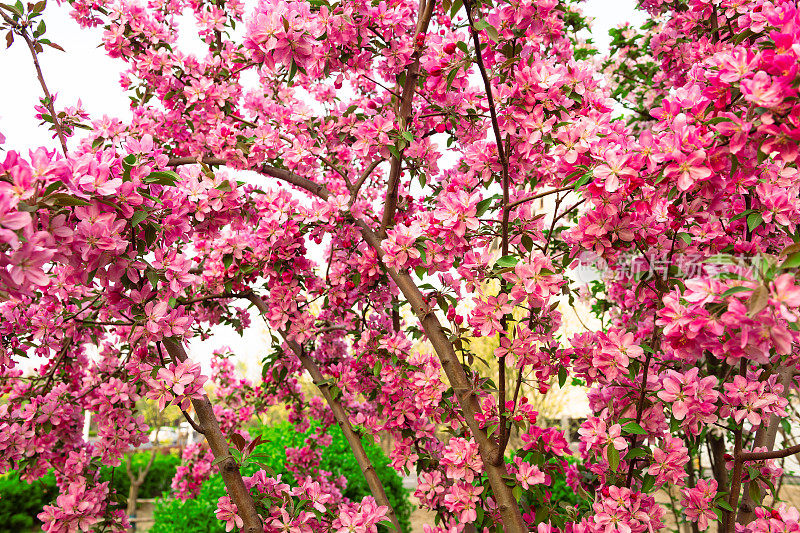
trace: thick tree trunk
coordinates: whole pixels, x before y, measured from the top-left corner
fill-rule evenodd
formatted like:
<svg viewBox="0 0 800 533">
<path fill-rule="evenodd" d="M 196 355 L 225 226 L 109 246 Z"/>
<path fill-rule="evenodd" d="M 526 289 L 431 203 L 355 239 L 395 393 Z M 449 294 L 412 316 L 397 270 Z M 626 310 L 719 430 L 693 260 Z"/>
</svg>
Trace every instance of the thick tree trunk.
<svg viewBox="0 0 800 533">
<path fill-rule="evenodd" d="M 242 518 L 244 525 L 240 532 L 244 533 L 263 533 L 264 528 L 262 520 L 256 509 L 254 501 L 245 485 L 237 463 L 229 451 L 229 445 L 225 437 L 222 433 L 208 397 L 204 394 L 201 399 L 193 399 L 192 404 L 197 415 L 199 424 L 216 460 L 228 494 L 237 508 L 238 515 Z M 172 339 L 166 339 L 162 342 L 173 359 L 179 361 L 187 360 L 187 355 L 180 343 Z"/>
<path fill-rule="evenodd" d="M 129 491 L 128 497 L 127 508 L 126 512 L 129 517 L 133 517 L 135 513 L 137 505 L 138 496 L 140 485 L 132 481 Z"/>
<path fill-rule="evenodd" d="M 303 366 L 309 373 L 314 383 L 320 390 L 331 409 L 335 418 L 345 437 L 378 505 L 382 505 L 388 508 L 387 515 L 398 533 L 402 533 L 398 518 L 385 492 L 383 485 L 378 476 L 373 465 L 367 456 L 360 438 L 355 432 L 350 424 L 348 415 L 340 401 L 334 397 L 328 384 L 324 383 L 325 379 L 315 361 L 304 353 L 303 349 L 296 341 L 286 340 L 288 345 L 298 358 Z M 268 310 L 264 301 L 254 293 L 247 297 L 257 308 L 264 318 Z M 286 339 L 285 331 L 280 333 Z"/>
<path fill-rule="evenodd" d="M 155 459 L 157 451 L 153 448 L 147 464 L 134 475 L 132 468 L 132 464 L 131 454 L 126 454 L 126 472 L 131 482 L 129 490 L 126 513 L 129 517 L 133 516 L 136 510 L 139 490 L 145 479 Z M 156 433 L 156 441 L 158 434 L 158 430 Z"/>
</svg>

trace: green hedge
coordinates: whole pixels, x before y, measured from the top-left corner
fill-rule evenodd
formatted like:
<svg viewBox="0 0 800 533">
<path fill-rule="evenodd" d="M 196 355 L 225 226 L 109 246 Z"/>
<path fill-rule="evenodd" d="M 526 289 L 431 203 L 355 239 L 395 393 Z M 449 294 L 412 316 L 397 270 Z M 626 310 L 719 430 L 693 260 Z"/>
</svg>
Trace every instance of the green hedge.
<svg viewBox="0 0 800 533">
<path fill-rule="evenodd" d="M 164 498 L 157 501 L 154 510 L 154 523 L 148 533 L 225 533 L 225 523 L 218 520 L 215 515 L 218 499 L 226 494 L 223 482 L 220 476 L 213 476 L 204 483 L 197 498 L 184 501 L 173 498 Z"/>
<path fill-rule="evenodd" d="M 41 479 L 30 484 L 25 481 L 19 479 L 19 473 L 15 471 L 0 476 L 0 533 L 17 533 L 30 530 L 33 526 L 40 523 L 36 517 L 41 512 L 43 507 L 53 501 L 58 495 L 54 473 L 49 473 Z"/>
<path fill-rule="evenodd" d="M 28 530 L 39 523 L 37 516 L 44 506 L 54 501 L 58 494 L 54 473 L 50 472 L 42 478 L 30 484 L 20 479 L 18 472 L 10 472 L 0 477 L 0 533 L 17 533 Z M 180 458 L 175 454 L 164 455 L 158 453 L 139 491 L 139 498 L 152 498 L 159 497 L 170 488 L 171 481 L 175 474 Z M 101 471 L 101 481 L 111 481 L 110 486 L 126 498 L 129 491 L 130 483 L 124 464 L 117 468 L 103 467 Z M 150 457 L 150 452 L 135 453 L 132 459 L 133 473 L 146 464 Z"/>
<path fill-rule="evenodd" d="M 173 499 L 162 500 L 157 503 L 154 513 L 155 524 L 152 533 L 172 533 L 177 531 L 192 533 L 225 531 L 221 521 L 218 527 L 212 524 L 218 498 L 225 494 L 223 485 L 218 476 L 213 476 L 203 487 L 197 499 L 184 502 Z M 322 449 L 320 468 L 332 472 L 334 476 L 343 476 L 348 480 L 344 495 L 354 501 L 361 501 L 364 496 L 372 495 L 368 485 L 339 427 L 334 425 L 330 430 L 332 441 L 330 446 Z M 284 422 L 273 426 L 257 428 L 251 432 L 254 436 L 260 434 L 267 442 L 259 446 L 256 453 L 265 455 L 269 458 L 262 461 L 277 474 L 282 474 L 284 480 L 295 478 L 285 467 L 285 450 L 290 447 L 297 448 L 304 446 L 304 439 L 313 432 L 315 425 L 305 433 L 299 433 L 291 423 Z M 362 439 L 365 450 L 385 488 L 389 500 L 393 507 L 404 530 L 410 530 L 411 505 L 408 501 L 408 491 L 402 487 L 402 480 L 395 470 L 390 467 L 388 459 L 379 447 L 366 439 Z M 253 467 L 247 470 L 246 474 L 255 471 Z"/>
<path fill-rule="evenodd" d="M 329 430 L 332 440 L 331 445 L 323 450 L 320 466 L 322 470 L 332 472 L 334 476 L 343 476 L 348 480 L 344 495 L 354 501 L 360 501 L 364 496 L 371 495 L 367 482 L 353 455 L 351 449 L 338 425 L 334 425 Z M 389 466 L 389 461 L 383 451 L 368 438 L 361 438 L 364 449 L 385 489 L 388 498 L 397 515 L 403 530 L 410 530 L 409 518 L 412 510 L 408 499 L 409 493 L 402 485 L 402 479 L 394 469 Z M 259 446 L 260 453 L 266 453 L 271 458 L 278 458 L 278 461 L 271 460 L 267 463 L 277 473 L 284 473 L 284 479 L 291 475 L 284 467 L 285 448 L 289 447 L 298 448 L 304 445 L 304 439 L 315 430 L 316 423 L 305 433 L 298 433 L 290 423 L 286 422 L 270 427 L 262 427 L 254 434 L 260 434 L 268 443 Z"/>
<path fill-rule="evenodd" d="M 139 490 L 138 498 L 160 498 L 164 492 L 171 491 L 171 482 L 181 461 L 179 456 L 174 452 L 166 455 L 158 453 L 145 478 Z M 101 471 L 101 477 L 103 481 L 111 481 L 110 486 L 123 496 L 127 497 L 130 487 L 130 480 L 126 472 L 124 460 L 123 464 L 117 468 L 103 467 Z M 150 458 L 150 452 L 141 452 L 133 455 L 131 463 L 131 470 L 134 475 L 147 464 Z"/>
</svg>

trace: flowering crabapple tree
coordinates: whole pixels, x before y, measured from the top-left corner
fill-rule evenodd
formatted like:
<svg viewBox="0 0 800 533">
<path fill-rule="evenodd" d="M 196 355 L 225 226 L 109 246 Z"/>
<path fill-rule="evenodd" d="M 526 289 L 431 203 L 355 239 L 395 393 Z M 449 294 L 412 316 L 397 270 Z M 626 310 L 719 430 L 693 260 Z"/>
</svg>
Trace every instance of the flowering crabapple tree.
<svg viewBox="0 0 800 533">
<path fill-rule="evenodd" d="M 187 450 L 173 487 L 179 497 L 192 497 L 207 476 L 222 475 L 227 491 L 215 512 L 231 531 L 371 531 L 400 525 L 360 441 L 391 435 L 393 467 L 418 473 L 417 498 L 438 517 L 425 531 L 639 533 L 664 529 L 665 507 L 654 498 L 659 489 L 680 496 L 680 513 L 697 532 L 715 525 L 722 532 L 798 531 L 798 510 L 767 498 L 782 473 L 774 461 L 800 450 L 779 447 L 776 436 L 797 384 L 800 244 L 797 155 L 800 16 L 796 2 L 755 0 L 642 1 L 652 20 L 641 30 L 617 30 L 611 56 L 601 65 L 580 35 L 586 25 L 575 3 L 554 0 L 470 1 L 262 0 L 258 3 L 72 0 L 72 16 L 85 27 L 102 27 L 105 52 L 128 65 L 121 84 L 131 97 L 132 120 L 90 117 L 78 107 L 57 110 L 36 57 L 50 43 L 40 22 L 45 3 L 0 6 L 9 45 L 19 39 L 28 47 L 44 96 L 36 117 L 52 129 L 61 149 L 7 153 L 0 169 L 0 281 L 3 342 L 0 429 L 3 470 L 18 468 L 32 481 L 53 467 L 63 493 L 40 514 L 46 531 L 121 530 L 127 526 L 125 513 L 96 472 L 145 440 L 146 428 L 134 405 L 140 396 L 179 406 L 206 441 Z M 229 358 L 215 358 L 210 382 L 184 349 L 188 338 L 213 336 L 215 325 L 249 328 L 254 313 L 272 332 L 259 385 L 236 377 Z M 570 375 L 587 383 L 593 413 L 581 429 L 579 451 L 589 475 L 581 477 L 565 460 L 571 451 L 559 430 L 541 427 L 522 390 L 563 385 Z M 313 416 L 323 423 L 302 449 L 286 450 L 293 479 L 282 480 L 263 469 L 244 476 L 245 466 L 258 464 L 258 442 L 245 431 L 251 417 L 280 402 L 302 427 Z M 340 424 L 373 492 L 356 503 L 342 497 L 342 482 L 317 468 L 332 423 Z M 603 329 L 564 338 L 560 308 L 578 296 L 603 311 Z M 193 13 L 204 53 L 188 54 L 177 43 L 184 11 Z M 551 500 L 550 482 L 563 474 L 585 503 L 565 509 Z M 492 376 L 476 363 L 469 339 L 498 338 Z M 603 280 L 588 295 L 573 280 L 576 264 L 602 265 Z M 82 441 L 81 411 L 96 413 L 98 440 Z M 308 373 L 326 401 L 304 396 L 298 381 Z M 24 375 L 19 362 L 28 356 L 43 359 L 34 376 Z M 217 387 L 214 406 L 204 391 L 208 382 Z M 524 444 L 509 449 L 512 433 Z M 537 198 L 554 205 L 537 211 Z"/>
</svg>

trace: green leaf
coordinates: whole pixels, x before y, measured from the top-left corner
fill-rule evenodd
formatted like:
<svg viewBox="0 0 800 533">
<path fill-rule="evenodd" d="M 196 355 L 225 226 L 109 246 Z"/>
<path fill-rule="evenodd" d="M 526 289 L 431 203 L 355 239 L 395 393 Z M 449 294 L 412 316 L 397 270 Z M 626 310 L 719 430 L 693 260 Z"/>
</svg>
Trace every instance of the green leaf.
<svg viewBox="0 0 800 533">
<path fill-rule="evenodd" d="M 158 286 L 159 277 L 157 273 L 153 270 L 148 269 L 146 273 L 146 276 L 150 282 L 154 290 L 157 290 Z"/>
<path fill-rule="evenodd" d="M 510 256 L 504 256 L 498 259 L 496 265 L 501 268 L 510 268 L 515 266 L 519 261 L 517 257 L 508 255 Z"/>
<path fill-rule="evenodd" d="M 55 205 L 66 206 L 86 206 L 90 205 L 90 202 L 76 197 L 66 193 L 55 193 L 48 198 L 53 200 Z"/>
<path fill-rule="evenodd" d="M 741 213 L 739 213 L 731 218 L 730 221 L 734 221 L 747 216 L 750 214 L 755 212 L 754 210 L 750 209 L 746 210 Z"/>
<path fill-rule="evenodd" d="M 455 18 L 456 13 L 460 10 L 463 5 L 463 1 L 461 0 L 455 0 L 452 5 L 451 9 L 450 10 L 450 19 Z"/>
<path fill-rule="evenodd" d="M 734 121 L 730 118 L 726 117 L 715 117 L 707 121 L 707 124 L 714 125 L 723 122 L 732 122 Z"/>
<path fill-rule="evenodd" d="M 646 457 L 649 455 L 648 451 L 641 447 L 636 447 L 627 452 L 625 456 L 625 460 L 630 460 L 635 458 Z"/>
<path fill-rule="evenodd" d="M 586 173 L 585 173 L 575 182 L 574 187 L 575 190 L 588 183 L 594 178 L 594 176 L 592 172 L 588 172 Z"/>
<path fill-rule="evenodd" d="M 135 227 L 145 219 L 148 217 L 149 213 L 146 211 L 135 211 L 130 220 L 132 227 Z"/>
<path fill-rule="evenodd" d="M 800 267 L 800 252 L 796 252 L 788 257 L 779 267 L 783 269 Z"/>
<path fill-rule="evenodd" d="M 446 79 L 447 90 L 448 89 L 449 90 L 455 78 L 460 70 L 460 68 L 456 68 L 449 72 L 449 73 Z"/>
<path fill-rule="evenodd" d="M 224 455 L 217 458 L 212 462 L 212 466 L 216 466 L 227 459 L 230 456 Z"/>
<path fill-rule="evenodd" d="M 559 368 L 558 373 L 558 377 L 559 387 L 563 388 L 566 382 L 567 376 L 567 372 L 566 370 L 563 366 Z"/>
<path fill-rule="evenodd" d="M 495 198 L 487 198 L 477 203 L 476 209 L 476 216 L 479 217 L 483 215 L 488 209 L 494 199 Z"/>
<path fill-rule="evenodd" d="M 733 511 L 733 509 L 729 503 L 723 499 L 721 499 L 716 502 L 718 507 L 726 511 L 731 512 Z"/>
<path fill-rule="evenodd" d="M 761 497 L 759 485 L 755 481 L 748 483 L 749 493 L 751 500 L 757 502 L 761 501 Z"/>
<path fill-rule="evenodd" d="M 646 435 L 648 434 L 646 430 L 643 429 L 640 425 L 635 422 L 630 422 L 622 426 L 622 431 L 629 434 Z"/>
<path fill-rule="evenodd" d="M 763 285 L 759 285 L 753 292 L 749 299 L 747 304 L 748 308 L 748 314 L 752 317 L 767 307 L 769 295 L 768 289 Z"/>
<path fill-rule="evenodd" d="M 157 171 L 153 172 L 143 179 L 143 183 L 154 183 L 167 186 L 174 186 L 179 178 L 178 173 L 171 171 Z"/>
<path fill-rule="evenodd" d="M 525 249 L 529 252 L 531 252 L 533 248 L 534 244 L 532 238 L 528 235 L 526 234 L 521 237 L 521 243 Z"/>
<path fill-rule="evenodd" d="M 762 224 L 763 220 L 762 213 L 756 212 L 750 214 L 747 218 L 747 225 L 750 231 L 752 231 L 761 224 Z"/>
<path fill-rule="evenodd" d="M 648 493 L 653 487 L 655 483 L 655 477 L 649 474 L 645 474 L 642 484 L 641 492 Z"/>
<path fill-rule="evenodd" d="M 747 291 L 752 291 L 752 289 L 748 287 L 741 286 L 738 286 L 730 288 L 720 295 L 723 299 L 734 294 Z"/>
<path fill-rule="evenodd" d="M 677 234 L 677 237 L 683 240 L 687 245 L 691 244 L 691 234 L 690 234 L 686 232 L 681 232 Z"/>
<path fill-rule="evenodd" d="M 617 472 L 618 467 L 620 462 L 620 458 L 619 451 L 614 447 L 613 443 L 608 445 L 607 450 L 608 461 L 610 467 L 613 472 Z"/>
</svg>

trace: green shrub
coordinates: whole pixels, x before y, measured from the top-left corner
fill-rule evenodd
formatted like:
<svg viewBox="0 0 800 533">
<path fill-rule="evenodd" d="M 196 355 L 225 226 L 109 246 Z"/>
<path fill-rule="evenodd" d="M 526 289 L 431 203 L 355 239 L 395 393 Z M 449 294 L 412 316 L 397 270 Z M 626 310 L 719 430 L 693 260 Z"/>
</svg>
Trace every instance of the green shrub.
<svg viewBox="0 0 800 533">
<path fill-rule="evenodd" d="M 171 482 L 180 463 L 180 457 L 175 453 L 163 454 L 158 452 L 138 492 L 138 498 L 154 498 L 161 497 L 163 493 L 170 490 Z M 127 497 L 130 489 L 130 479 L 127 475 L 123 457 L 123 464 L 116 468 L 104 467 L 100 470 L 102 481 L 110 481 L 110 487 L 114 489 L 120 494 Z M 147 464 L 150 458 L 150 452 L 140 452 L 133 455 L 131 462 L 131 470 L 134 475 Z"/>
<path fill-rule="evenodd" d="M 15 471 L 0 476 L 0 533 L 15 533 L 28 530 L 40 523 L 36 517 L 42 510 L 43 506 L 52 503 L 59 493 L 57 488 L 54 474 L 50 471 L 45 477 L 30 484 L 19 479 L 19 473 Z M 180 458 L 175 454 L 164 455 L 159 453 L 151 466 L 139 491 L 139 498 L 150 498 L 159 497 L 170 488 L 171 481 L 180 462 Z M 101 481 L 111 481 L 110 486 L 124 497 L 128 496 L 130 484 L 123 461 L 122 466 L 114 468 L 104 466 L 101 470 Z M 138 452 L 132 456 L 132 469 L 134 474 L 150 460 L 150 452 Z"/>
<path fill-rule="evenodd" d="M 551 484 L 550 489 L 552 493 L 551 500 L 557 507 L 562 503 L 572 507 L 578 506 L 579 498 L 577 494 L 566 482 L 566 476 L 563 472 L 556 475 L 551 475 Z M 567 457 L 567 462 L 572 465 L 576 465 L 579 469 L 583 466 L 575 457 Z"/>
<path fill-rule="evenodd" d="M 149 531 L 153 533 L 223 533 L 225 529 L 225 524 L 216 518 L 215 512 L 219 498 L 225 495 L 225 490 L 223 482 L 220 476 L 214 476 L 204 483 L 197 498 L 184 501 L 173 498 L 165 498 L 157 501 L 154 510 L 154 517 L 155 522 Z"/>
<path fill-rule="evenodd" d="M 150 531 L 154 533 L 173 533 L 177 531 L 192 533 L 225 531 L 222 523 L 216 520 L 214 513 L 219 498 L 225 494 L 222 482 L 218 476 L 214 476 L 202 486 L 198 498 L 184 502 L 174 499 L 161 500 L 156 505 L 154 512 L 155 525 Z M 334 425 L 330 430 L 332 441 L 330 446 L 322 449 L 320 468 L 347 479 L 347 485 L 344 495 L 351 500 L 360 502 L 365 496 L 372 495 L 366 481 L 339 427 Z M 293 475 L 285 467 L 285 449 L 291 447 L 297 448 L 304 446 L 304 439 L 312 432 L 316 424 L 307 432 L 301 433 L 290 423 L 285 422 L 272 426 L 263 426 L 252 431 L 253 435 L 260 434 L 267 442 L 258 447 L 256 453 L 268 457 L 261 460 L 277 474 L 282 474 L 284 480 L 294 480 Z M 365 450 L 383 484 L 389 500 L 393 507 L 404 530 L 410 530 L 411 505 L 408 501 L 408 491 L 402 487 L 402 480 L 395 470 L 390 467 L 388 459 L 379 447 L 370 441 L 362 439 Z M 245 475 L 251 474 L 258 468 L 251 466 L 243 470 Z"/>
<path fill-rule="evenodd" d="M 329 430 L 332 439 L 331 446 L 323 448 L 320 466 L 322 470 L 332 472 L 334 476 L 344 476 L 347 481 L 347 485 L 343 495 L 354 501 L 361 501 L 364 496 L 372 495 L 367 482 L 339 426 L 334 424 Z M 412 510 L 408 498 L 408 490 L 402 486 L 402 479 L 394 469 L 389 466 L 389 460 L 380 448 L 369 439 L 361 438 L 364 449 L 385 489 L 388 499 L 397 515 L 403 530 L 410 530 L 409 518 Z M 286 447 L 298 448 L 304 446 L 304 439 L 313 432 L 317 424 L 313 424 L 306 433 L 298 433 L 292 424 L 285 422 L 272 426 L 265 426 L 251 432 L 259 435 L 268 442 L 258 447 L 258 453 L 262 453 L 271 458 L 265 462 L 278 474 L 283 474 L 284 480 L 291 475 L 284 465 Z"/>
<path fill-rule="evenodd" d="M 30 530 L 33 526 L 40 523 L 36 517 L 42 510 L 43 506 L 48 504 L 54 500 L 58 494 L 54 474 L 49 473 L 41 479 L 29 484 L 19 478 L 19 473 L 15 471 L 0 476 L 0 533 L 17 533 Z"/>
</svg>

